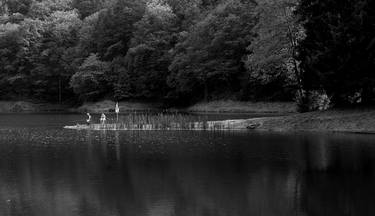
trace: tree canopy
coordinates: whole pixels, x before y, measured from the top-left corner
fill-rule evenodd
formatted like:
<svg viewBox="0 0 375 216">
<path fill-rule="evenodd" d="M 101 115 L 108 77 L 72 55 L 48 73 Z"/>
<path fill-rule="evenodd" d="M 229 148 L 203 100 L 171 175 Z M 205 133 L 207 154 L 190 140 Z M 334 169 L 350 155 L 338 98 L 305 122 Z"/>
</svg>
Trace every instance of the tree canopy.
<svg viewBox="0 0 375 216">
<path fill-rule="evenodd" d="M 98 100 L 104 98 L 120 100 L 138 99 L 145 100 L 155 100 L 174 103 L 191 103 L 196 101 L 225 98 L 245 100 L 292 100 L 296 94 L 308 99 L 310 92 L 323 92 L 337 104 L 352 103 L 354 95 L 360 95 L 361 103 L 370 103 L 374 101 L 375 76 L 373 72 L 375 55 L 374 3 L 370 0 L 327 0 L 163 0 L 5 0 L 0 2 L 0 100 L 29 98 L 54 102 Z"/>
<path fill-rule="evenodd" d="M 301 17 L 301 21 L 306 31 L 306 38 L 301 42 L 299 59 L 302 63 L 301 66 L 304 71 L 304 81 L 306 89 L 322 89 L 326 90 L 328 94 L 332 95 L 336 103 L 341 104 L 349 102 L 349 98 L 357 93 L 362 95 L 363 102 L 369 103 L 374 100 L 375 75 L 374 71 L 375 61 L 375 25 L 375 2 L 370 0 L 362 0 L 358 1 L 350 0 L 339 1 L 339 0 L 318 1 L 302 0 L 298 10 Z"/>
</svg>

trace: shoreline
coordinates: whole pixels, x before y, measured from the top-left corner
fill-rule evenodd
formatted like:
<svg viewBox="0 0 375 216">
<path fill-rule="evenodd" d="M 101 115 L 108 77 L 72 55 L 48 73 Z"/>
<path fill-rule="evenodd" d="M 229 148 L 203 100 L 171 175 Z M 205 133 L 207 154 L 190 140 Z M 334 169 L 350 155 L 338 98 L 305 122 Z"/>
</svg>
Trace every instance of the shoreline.
<svg viewBox="0 0 375 216">
<path fill-rule="evenodd" d="M 276 117 L 267 117 L 247 119 L 237 120 L 230 120 L 218 122 L 220 124 L 230 124 L 233 129 L 246 129 L 258 131 L 292 132 L 327 132 L 346 133 L 369 134 L 375 134 L 375 109 L 365 109 L 361 110 L 353 109 L 351 110 L 336 110 L 320 111 Z"/>
<path fill-rule="evenodd" d="M 361 109 L 336 109 L 325 111 L 320 111 L 305 113 L 301 113 L 291 112 L 292 104 L 270 103 L 238 102 L 230 101 L 226 104 L 222 101 L 203 103 L 182 109 L 170 109 L 169 111 L 211 114 L 249 113 L 268 114 L 272 113 L 281 115 L 273 116 L 245 119 L 215 121 L 212 123 L 229 130 L 246 130 L 263 131 L 286 132 L 323 132 L 369 134 L 375 134 L 375 108 Z M 42 114 L 65 113 L 81 113 L 89 111 L 90 113 L 111 112 L 116 102 L 110 101 L 105 101 L 94 103 L 85 104 L 77 108 L 72 108 L 66 105 L 61 105 L 42 103 L 35 103 L 20 101 L 0 101 L 0 114 Z M 119 102 L 121 112 L 138 111 L 166 111 L 161 108 L 161 104 L 151 103 Z M 245 109 L 238 109 L 240 107 L 251 104 Z M 228 111 L 228 107 L 232 109 L 232 111 Z"/>
<path fill-rule="evenodd" d="M 337 110 L 321 111 L 283 116 L 269 117 L 262 117 L 246 119 L 226 120 L 219 121 L 197 122 L 188 123 L 190 130 L 238 130 L 259 131 L 280 132 L 284 132 L 288 133 L 293 132 L 306 132 L 329 133 L 341 133 L 364 134 L 375 134 L 375 109 L 369 110 Z M 117 130 L 154 130 L 158 128 L 157 126 L 151 124 L 141 125 L 143 124 L 133 126 L 121 127 L 115 124 L 102 126 L 97 124 L 85 129 L 91 129 L 100 130 L 104 129 Z M 165 129 L 180 130 L 185 128 L 179 127 L 173 127 L 166 126 Z M 69 129 L 78 129 L 73 126 Z"/>
</svg>

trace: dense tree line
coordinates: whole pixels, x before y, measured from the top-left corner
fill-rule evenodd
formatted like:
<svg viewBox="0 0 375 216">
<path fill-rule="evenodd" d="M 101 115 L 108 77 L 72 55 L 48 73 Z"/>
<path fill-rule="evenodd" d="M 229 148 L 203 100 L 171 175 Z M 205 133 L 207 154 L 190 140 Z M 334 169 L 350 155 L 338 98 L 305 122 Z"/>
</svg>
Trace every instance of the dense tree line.
<svg viewBox="0 0 375 216">
<path fill-rule="evenodd" d="M 52 101 L 62 101 L 70 99 L 86 101 L 99 99 L 107 97 L 118 100 L 132 99 L 159 100 L 174 102 L 193 102 L 199 100 L 226 97 L 241 99 L 291 99 L 293 89 L 285 90 L 289 95 L 276 93 L 270 89 L 294 85 L 291 77 L 281 79 L 277 81 L 268 80 L 269 89 L 263 93 L 253 89 L 262 85 L 259 77 L 251 74 L 259 72 L 249 65 L 261 63 L 253 55 L 262 55 L 250 45 L 260 36 L 256 28 L 262 22 L 259 2 L 239 0 L 222 1 L 218 0 L 146 0 L 142 1 L 128 0 L 62 0 L 8 0 L 1 4 L 0 37 L 1 70 L 0 81 L 1 99 L 14 99 L 31 98 Z M 284 73 L 281 68 L 278 73 Z"/>
<path fill-rule="evenodd" d="M 336 105 L 343 105 L 359 103 L 369 104 L 374 102 L 375 94 L 375 1 L 371 0 L 302 0 L 298 8 L 297 12 L 300 16 L 300 20 L 305 30 L 306 37 L 300 42 L 298 59 L 301 63 L 301 68 L 304 72 L 303 76 L 304 88 L 309 95 L 313 90 L 327 93 Z"/>
<path fill-rule="evenodd" d="M 108 98 L 119 100 L 137 99 L 162 101 L 176 103 L 191 103 L 195 101 L 225 98 L 244 100 L 292 100 L 296 95 L 302 104 L 310 104 L 314 94 L 325 94 L 337 104 L 352 102 L 370 102 L 374 96 L 374 51 L 375 47 L 374 20 L 374 3 L 370 0 L 321 0 L 317 1 L 305 0 L 5 0 L 0 3 L 0 99 L 21 99 L 28 98 L 51 101 L 87 101 Z"/>
</svg>

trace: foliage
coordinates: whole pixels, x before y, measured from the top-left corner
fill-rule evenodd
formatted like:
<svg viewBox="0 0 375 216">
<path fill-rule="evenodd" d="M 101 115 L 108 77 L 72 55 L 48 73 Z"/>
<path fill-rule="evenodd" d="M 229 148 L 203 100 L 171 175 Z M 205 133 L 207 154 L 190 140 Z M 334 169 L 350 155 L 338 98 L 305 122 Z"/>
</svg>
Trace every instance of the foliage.
<svg viewBox="0 0 375 216">
<path fill-rule="evenodd" d="M 297 21 L 297 17 L 292 13 L 298 4 L 298 0 L 263 0 L 258 2 L 256 9 L 258 21 L 256 27 L 252 30 L 256 36 L 248 48 L 251 54 L 247 56 L 245 62 L 249 72 L 250 88 L 255 90 L 255 92 L 247 91 L 254 97 L 263 97 L 267 96 L 282 99 L 290 99 L 299 85 L 300 75 L 298 64 L 296 60 L 296 48 L 299 41 L 303 36 L 303 30 Z M 274 89 L 280 89 L 280 91 L 274 91 Z M 263 92 L 258 90 L 263 88 Z"/>
<path fill-rule="evenodd" d="M 97 12 L 103 8 L 105 4 L 104 2 L 106 2 L 103 0 L 73 0 L 72 3 L 72 7 L 78 10 L 81 17 L 81 19 L 83 19 Z"/>
<path fill-rule="evenodd" d="M 168 67 L 170 63 L 170 59 L 168 51 L 173 47 L 175 39 L 175 30 L 176 17 L 169 5 L 158 0 L 153 0 L 148 3 L 146 7 L 146 11 L 142 19 L 135 24 L 135 29 L 130 47 L 124 59 L 126 71 L 118 71 L 122 78 L 118 83 L 117 87 L 117 91 L 124 95 L 116 95 L 117 98 L 156 98 L 160 99 L 165 95 L 167 90 L 166 79 L 168 75 Z"/>
<path fill-rule="evenodd" d="M 98 22 L 95 25 L 95 30 L 93 34 L 92 38 L 95 43 L 96 53 L 98 53 L 99 57 L 107 61 L 109 61 L 120 55 L 125 56 L 128 49 L 128 44 L 132 36 L 134 29 L 134 24 L 142 18 L 144 8 L 144 4 L 142 1 L 124 0 L 117 0 L 112 6 L 101 11 L 99 14 Z"/>
<path fill-rule="evenodd" d="M 375 33 L 375 29 L 373 25 L 375 22 L 375 2 L 371 0 L 362 0 L 358 1 L 350 0 L 319 0 L 315 1 L 307 0 L 302 0 L 297 12 L 301 15 L 301 20 L 306 30 L 306 37 L 301 43 L 299 47 L 300 53 L 299 58 L 304 74 L 304 84 L 307 90 L 325 89 L 330 96 L 331 94 L 336 105 L 342 105 L 348 103 L 348 96 L 352 96 L 357 92 L 362 92 L 362 103 L 372 103 L 375 95 L 374 87 L 375 81 L 374 66 L 375 68 L 375 41 L 374 37 Z"/>
<path fill-rule="evenodd" d="M 256 9 L 256 2 L 239 0 L 222 1 L 216 0 L 144 0 L 140 1 L 130 0 L 113 0 L 109 1 L 97 0 L 14 0 L 10 5 L 8 0 L 0 6 L 3 14 L 0 20 L 0 48 L 2 67 L 0 78 L 1 96 L 5 98 L 28 97 L 51 101 L 70 100 L 74 95 L 83 100 L 92 100 L 105 96 L 117 99 L 182 100 L 190 101 L 218 97 L 222 95 L 240 95 L 249 84 L 251 82 L 245 79 L 248 75 L 243 59 L 255 50 L 248 48 L 257 33 L 252 28 L 257 24 Z M 87 67 L 89 61 L 96 62 L 97 68 Z M 255 68 L 255 64 L 246 62 L 247 68 Z M 16 86 L 26 86 L 19 92 Z M 95 86 L 95 91 L 90 85 Z"/>
<path fill-rule="evenodd" d="M 375 61 L 374 1 L 368 0 L 315 0 L 117 0 L 2 0 L 0 4 L 0 99 L 16 99 L 29 98 L 55 102 L 96 100 L 105 97 L 120 100 L 137 99 L 189 103 L 204 99 L 289 100 L 297 93 L 298 103 L 307 110 L 326 107 L 330 98 L 335 105 L 366 103 L 372 102 L 375 95 L 375 75 L 372 71 Z"/>
<path fill-rule="evenodd" d="M 71 79 L 70 84 L 76 94 L 84 101 L 88 100 L 92 100 L 101 96 L 106 93 L 105 85 L 106 73 L 108 71 L 109 67 L 108 63 L 100 61 L 95 54 L 91 54 L 88 58 L 85 59 L 83 63 L 79 68 L 77 73 L 73 75 Z"/>
<path fill-rule="evenodd" d="M 180 39 L 173 51 L 173 60 L 170 66 L 171 74 L 168 81 L 170 86 L 175 90 L 174 95 L 178 97 L 181 95 L 193 96 L 206 99 L 212 94 L 219 94 L 228 91 L 237 91 L 242 77 L 245 71 L 244 65 L 242 62 L 243 55 L 247 54 L 246 48 L 250 43 L 252 36 L 249 32 L 255 26 L 253 11 L 255 4 L 252 2 L 231 1 L 220 4 L 202 20 L 198 22 L 187 32 L 180 33 Z"/>
<path fill-rule="evenodd" d="M 317 111 L 321 111 L 329 109 L 333 105 L 331 99 L 324 90 L 320 90 L 320 91 L 316 90 L 312 91 L 307 91 L 303 90 L 297 92 L 295 100 L 297 104 L 298 110 L 300 112 Z"/>
<path fill-rule="evenodd" d="M 10 14 L 21 13 L 19 14 L 24 14 L 24 15 L 28 13 L 31 5 L 32 4 L 32 0 L 4 0 L 6 5 L 7 5 L 7 9 Z"/>
</svg>

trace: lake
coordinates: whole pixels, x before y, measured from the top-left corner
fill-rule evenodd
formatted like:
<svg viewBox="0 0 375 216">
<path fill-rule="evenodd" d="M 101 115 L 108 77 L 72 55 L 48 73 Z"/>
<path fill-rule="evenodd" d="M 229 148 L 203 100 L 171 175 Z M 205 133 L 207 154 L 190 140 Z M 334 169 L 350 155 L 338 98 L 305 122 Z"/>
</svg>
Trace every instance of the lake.
<svg viewBox="0 0 375 216">
<path fill-rule="evenodd" d="M 64 130 L 62 126 L 85 122 L 85 116 L 72 114 L 20 115 L 0 115 L 0 216 L 123 216 L 243 216 L 252 215 L 269 216 L 314 215 L 318 216 L 351 215 L 375 215 L 375 136 L 369 135 L 319 133 L 285 133 L 242 131 L 86 131 Z M 247 115 L 209 115 L 209 119 L 243 118 Z"/>
</svg>

